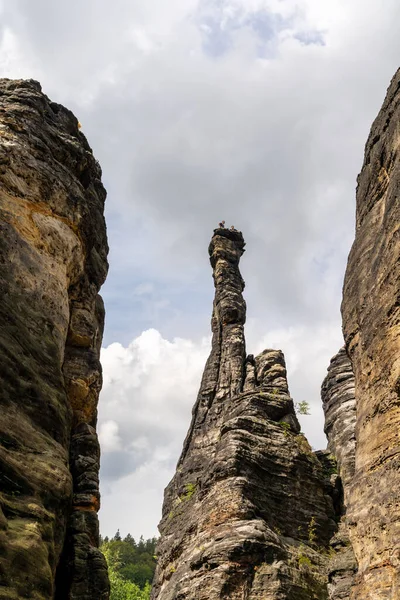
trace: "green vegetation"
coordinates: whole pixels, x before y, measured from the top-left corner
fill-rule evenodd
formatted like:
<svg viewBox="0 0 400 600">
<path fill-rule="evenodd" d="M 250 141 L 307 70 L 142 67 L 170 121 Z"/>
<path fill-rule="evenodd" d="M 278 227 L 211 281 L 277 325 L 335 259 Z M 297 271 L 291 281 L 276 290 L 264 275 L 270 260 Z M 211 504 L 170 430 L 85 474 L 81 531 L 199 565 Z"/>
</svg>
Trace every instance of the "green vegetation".
<svg viewBox="0 0 400 600">
<path fill-rule="evenodd" d="M 190 500 L 196 491 L 196 483 L 188 483 L 184 485 L 185 492 L 176 498 L 175 499 L 173 505 L 174 508 L 169 512 L 168 516 L 168 520 L 172 519 L 179 514 L 181 514 L 181 510 L 179 508 L 180 505 L 185 502 Z"/>
<path fill-rule="evenodd" d="M 308 402 L 306 401 L 302 401 L 300 402 L 296 402 L 295 405 L 296 412 L 297 412 L 302 415 L 310 415 L 310 407 Z"/>
<path fill-rule="evenodd" d="M 325 458 L 325 460 L 323 464 L 323 471 L 325 476 L 329 478 L 331 475 L 336 474 L 338 473 L 338 469 L 336 459 L 331 453 L 329 456 Z"/>
<path fill-rule="evenodd" d="M 186 490 L 185 494 L 182 496 L 182 500 L 189 500 L 194 494 L 196 490 L 196 484 L 191 483 L 187 483 L 185 486 L 185 490 Z"/>
<path fill-rule="evenodd" d="M 283 421 L 278 424 L 283 428 L 284 432 L 284 436 L 287 437 L 288 437 L 289 433 L 291 429 L 291 427 L 289 423 Z"/>
<path fill-rule="evenodd" d="M 300 568 L 310 568 L 312 567 L 312 563 L 309 557 L 301 553 L 298 556 L 298 563 Z"/>
<path fill-rule="evenodd" d="M 119 530 L 111 540 L 106 537 L 101 541 L 100 548 L 108 563 L 111 588 L 110 600 L 149 600 L 150 596 L 151 583 L 153 578 L 156 564 L 155 548 L 157 542 L 156 538 L 145 540 L 141 536 L 137 543 L 129 533 L 122 541 Z"/>
<path fill-rule="evenodd" d="M 328 475 L 329 476 L 330 476 L 334 474 L 338 474 L 338 470 L 337 465 L 333 465 L 326 471 Z"/>
<path fill-rule="evenodd" d="M 312 544 L 315 542 L 316 538 L 316 521 L 315 516 L 312 516 L 308 528 L 308 535 L 309 543 Z"/>
<path fill-rule="evenodd" d="M 110 570 L 109 573 L 110 583 L 111 587 L 110 600 L 149 600 L 151 587 L 148 583 L 142 589 L 135 584 L 122 578 L 114 571 Z"/>
<path fill-rule="evenodd" d="M 298 444 L 298 446 L 301 452 L 308 455 L 312 457 L 313 455 L 313 451 L 307 440 L 303 433 L 296 435 L 296 440 Z"/>
</svg>

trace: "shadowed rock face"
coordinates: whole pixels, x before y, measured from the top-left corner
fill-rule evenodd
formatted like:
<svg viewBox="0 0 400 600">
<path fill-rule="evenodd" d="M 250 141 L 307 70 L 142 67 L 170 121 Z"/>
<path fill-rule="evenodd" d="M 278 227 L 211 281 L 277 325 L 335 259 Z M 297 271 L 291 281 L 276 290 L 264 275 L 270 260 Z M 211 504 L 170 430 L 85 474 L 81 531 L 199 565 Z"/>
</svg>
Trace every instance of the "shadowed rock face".
<svg viewBox="0 0 400 600">
<path fill-rule="evenodd" d="M 48 100 L 35 81 L 13 81 L 2 79 L 0 85 L 0 439 L 0 597 L 9 600 L 20 598 L 48 599 L 107 600 L 109 589 L 106 566 L 98 547 L 98 524 L 99 492 L 98 487 L 99 447 L 96 433 L 97 403 L 102 380 L 99 356 L 104 320 L 104 309 L 98 291 L 107 274 L 107 244 L 103 210 L 106 193 L 101 183 L 101 171 L 84 136 L 79 132 L 77 120 L 69 110 Z"/>
<path fill-rule="evenodd" d="M 358 179 L 357 198 L 356 237 L 349 257 L 344 286 L 342 309 L 344 334 L 347 352 L 351 360 L 355 378 L 355 394 L 357 409 L 355 467 L 355 474 L 346 494 L 348 507 L 347 512 L 351 539 L 359 567 L 352 598 L 367 600 L 400 599 L 400 457 L 399 431 L 400 427 L 400 304 L 399 300 L 400 278 L 400 204 L 399 200 L 400 178 L 400 69 L 392 81 L 382 108 L 372 127 L 366 146 L 364 164 Z"/>
<path fill-rule="evenodd" d="M 328 440 L 328 450 L 337 462 L 339 477 L 338 481 L 340 493 L 338 512 L 341 516 L 337 533 L 331 541 L 331 560 L 329 564 L 329 599 L 334 600 L 349 600 L 357 567 L 357 565 L 351 545 L 346 517 L 346 509 L 349 498 L 349 492 L 355 470 L 355 433 L 356 415 L 354 377 L 350 360 L 344 347 L 339 352 L 332 358 L 327 375 L 322 385 L 321 393 L 325 418 L 325 430 Z"/>
<path fill-rule="evenodd" d="M 257 357 L 246 356 L 244 330 L 246 308 L 242 295 L 244 283 L 239 270 L 239 260 L 244 250 L 242 233 L 216 229 L 209 248 L 215 287 L 215 296 L 212 319 L 212 350 L 206 365 L 191 424 L 174 478 L 166 489 L 160 530 L 161 538 L 158 549 L 158 563 L 152 594 L 153 600 L 214 600 L 222 598 L 257 600 L 303 600 L 328 598 L 326 569 L 327 557 L 320 549 L 326 547 L 336 527 L 332 497 L 334 491 L 323 455 L 319 461 L 301 432 L 287 386 L 285 362 L 281 351 L 266 350 Z"/>
<path fill-rule="evenodd" d="M 322 385 L 321 393 L 325 418 L 324 430 L 328 440 L 328 449 L 336 458 L 340 475 L 343 483 L 344 493 L 346 497 L 355 471 L 355 434 L 356 414 L 355 387 L 354 376 L 351 363 L 344 347 L 332 358 L 327 375 Z"/>
</svg>

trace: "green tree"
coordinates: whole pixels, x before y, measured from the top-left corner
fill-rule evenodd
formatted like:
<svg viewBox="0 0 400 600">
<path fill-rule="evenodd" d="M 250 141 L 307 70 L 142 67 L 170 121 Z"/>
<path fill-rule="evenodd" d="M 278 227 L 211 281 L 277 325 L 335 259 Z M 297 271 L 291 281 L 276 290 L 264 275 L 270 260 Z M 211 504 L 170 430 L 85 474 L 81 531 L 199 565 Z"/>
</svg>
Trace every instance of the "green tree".
<svg viewBox="0 0 400 600">
<path fill-rule="evenodd" d="M 155 550 L 157 539 L 153 538 L 146 540 L 142 536 L 137 544 L 133 537 L 129 534 L 122 540 L 118 529 L 116 536 L 110 540 L 105 537 L 100 549 L 101 549 L 107 561 L 109 569 L 111 586 L 111 595 L 110 600 L 148 600 L 150 592 L 151 584 L 154 574 L 156 563 Z"/>
<path fill-rule="evenodd" d="M 111 587 L 110 600 L 149 600 L 151 587 L 148 582 L 143 589 L 131 582 L 124 579 L 110 568 L 109 573 L 110 583 Z"/>
<path fill-rule="evenodd" d="M 297 403 L 296 402 L 295 407 L 297 412 L 302 415 L 310 415 L 310 407 L 308 402 L 306 401 L 301 401 Z"/>
<path fill-rule="evenodd" d="M 123 542 L 126 543 L 130 544 L 131 546 L 136 547 L 136 543 L 134 539 L 129 532 L 125 538 L 124 538 Z"/>
<path fill-rule="evenodd" d="M 151 564 L 147 564 L 144 562 L 140 562 L 136 564 L 131 563 L 125 566 L 120 569 L 120 574 L 127 580 L 131 581 L 135 583 L 141 587 L 144 587 L 147 583 L 152 581 L 154 573 L 154 569 L 153 569 Z"/>
</svg>

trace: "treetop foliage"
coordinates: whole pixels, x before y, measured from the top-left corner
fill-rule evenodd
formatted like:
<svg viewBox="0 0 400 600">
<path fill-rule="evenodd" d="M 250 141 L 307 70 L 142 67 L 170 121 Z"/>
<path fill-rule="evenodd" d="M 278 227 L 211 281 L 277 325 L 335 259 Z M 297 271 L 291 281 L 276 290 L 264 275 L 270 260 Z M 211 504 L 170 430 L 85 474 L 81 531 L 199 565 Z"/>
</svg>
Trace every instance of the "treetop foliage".
<svg viewBox="0 0 400 600">
<path fill-rule="evenodd" d="M 100 549 L 103 553 L 108 563 L 111 588 L 111 593 L 110 600 L 148 600 L 150 596 L 151 583 L 153 578 L 156 565 L 155 548 L 156 548 L 157 538 L 153 538 L 145 540 L 142 535 L 137 542 L 129 533 L 123 540 L 118 530 L 113 538 L 106 537 L 100 540 Z"/>
</svg>

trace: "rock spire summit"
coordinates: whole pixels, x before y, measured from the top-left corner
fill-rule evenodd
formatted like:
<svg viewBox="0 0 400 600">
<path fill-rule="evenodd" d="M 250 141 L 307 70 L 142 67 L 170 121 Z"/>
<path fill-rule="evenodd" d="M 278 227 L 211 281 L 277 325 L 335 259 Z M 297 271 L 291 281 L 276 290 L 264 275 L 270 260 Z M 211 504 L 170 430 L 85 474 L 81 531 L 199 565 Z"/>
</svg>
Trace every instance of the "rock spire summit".
<svg viewBox="0 0 400 600">
<path fill-rule="evenodd" d="M 243 296 L 244 282 L 239 269 L 239 261 L 246 245 L 240 232 L 218 227 L 214 232 L 209 248 L 215 291 L 211 323 L 212 344 L 193 411 L 193 417 L 175 475 L 165 492 L 157 568 L 152 593 L 153 600 L 216 600 L 221 598 L 278 599 L 299 590 L 305 594 L 312 590 L 317 596 L 297 596 L 323 598 L 324 584 L 313 565 L 305 575 L 299 565 L 299 555 L 312 565 L 321 563 L 321 557 L 310 542 L 310 536 L 324 546 L 336 528 L 333 504 L 322 465 L 301 433 L 287 385 L 285 361 L 281 351 L 268 349 L 257 356 L 246 355 L 244 331 L 246 305 Z"/>
</svg>

